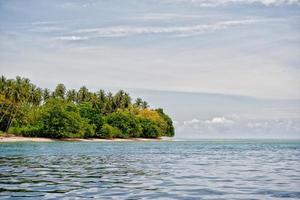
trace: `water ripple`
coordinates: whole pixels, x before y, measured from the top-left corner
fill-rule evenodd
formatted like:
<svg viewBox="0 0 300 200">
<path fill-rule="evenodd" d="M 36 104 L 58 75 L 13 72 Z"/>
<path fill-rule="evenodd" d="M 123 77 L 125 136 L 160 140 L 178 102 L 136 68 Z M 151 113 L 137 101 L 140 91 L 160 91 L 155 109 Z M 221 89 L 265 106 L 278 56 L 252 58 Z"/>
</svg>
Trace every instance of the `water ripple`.
<svg viewBox="0 0 300 200">
<path fill-rule="evenodd" d="M 300 199 L 300 144 L 295 142 L 289 143 L 261 143 L 234 142 L 230 143 L 202 142 L 153 142 L 91 143 L 71 142 L 29 143 L 20 143 L 0 144 L 0 199 L 7 199 L 103 199 L 288 199 Z"/>
</svg>

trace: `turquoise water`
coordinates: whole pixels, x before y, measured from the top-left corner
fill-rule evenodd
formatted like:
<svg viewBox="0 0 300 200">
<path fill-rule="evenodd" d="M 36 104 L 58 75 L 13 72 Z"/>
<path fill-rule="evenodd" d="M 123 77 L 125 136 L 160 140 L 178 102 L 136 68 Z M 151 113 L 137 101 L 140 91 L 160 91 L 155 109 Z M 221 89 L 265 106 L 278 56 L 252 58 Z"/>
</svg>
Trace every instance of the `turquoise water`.
<svg viewBox="0 0 300 200">
<path fill-rule="evenodd" d="M 164 142 L 63 142 L 41 143 L 32 142 L 14 143 L 0 143 L 0 199 L 134 199 L 300 199 L 300 141 L 290 141 L 236 140 L 234 141 L 186 141 Z"/>
</svg>

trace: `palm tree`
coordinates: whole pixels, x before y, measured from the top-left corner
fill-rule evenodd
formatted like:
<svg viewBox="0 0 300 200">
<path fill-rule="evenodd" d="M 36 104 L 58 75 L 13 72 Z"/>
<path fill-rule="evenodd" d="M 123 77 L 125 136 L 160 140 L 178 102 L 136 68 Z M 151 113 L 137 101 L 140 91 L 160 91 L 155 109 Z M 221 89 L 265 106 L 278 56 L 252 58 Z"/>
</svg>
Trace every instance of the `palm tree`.
<svg viewBox="0 0 300 200">
<path fill-rule="evenodd" d="M 92 107 L 96 109 L 100 114 L 102 107 L 102 106 L 101 102 L 100 102 L 98 97 L 96 93 L 91 93 L 90 102 L 92 103 Z"/>
<path fill-rule="evenodd" d="M 0 79 L 0 90 L 1 100 L 1 104 L 0 111 L 2 111 L 3 106 L 4 108 L 5 102 L 5 95 L 4 93 L 6 85 L 6 78 L 2 75 Z"/>
<path fill-rule="evenodd" d="M 99 90 L 99 92 L 97 94 L 99 101 L 99 103 L 104 104 L 106 100 L 106 98 L 105 91 L 103 90 Z"/>
<path fill-rule="evenodd" d="M 142 106 L 143 109 L 145 109 L 149 108 L 149 106 L 147 102 L 145 101 L 143 101 Z"/>
<path fill-rule="evenodd" d="M 49 99 L 51 95 L 51 91 L 50 90 L 46 88 L 46 89 L 43 90 L 43 100 L 44 102 L 48 100 Z"/>
<path fill-rule="evenodd" d="M 104 104 L 103 114 L 108 114 L 112 112 L 113 112 L 113 105 L 112 107 L 113 99 L 113 95 L 110 91 L 107 95 L 106 100 Z"/>
<path fill-rule="evenodd" d="M 7 114 L 8 120 L 8 122 L 5 131 L 7 132 L 18 110 L 18 105 L 19 103 L 22 99 L 22 80 L 21 78 L 17 76 L 16 79 L 16 81 L 12 81 L 10 86 L 9 95 L 8 93 L 10 100 L 11 98 L 11 103 L 9 107 L 7 107 L 11 109 L 10 110 L 8 108 L 6 112 L 9 110 L 9 112 L 10 113 L 4 113 Z M 1 122 L 2 120 L 4 118 L 1 118 Z"/>
<path fill-rule="evenodd" d="M 0 90 L 1 94 L 3 90 L 4 91 L 6 85 L 6 81 L 7 82 L 5 77 L 2 75 L 0 79 Z"/>
<path fill-rule="evenodd" d="M 119 91 L 114 95 L 112 105 L 114 110 L 117 110 L 118 108 L 122 108 L 122 100 L 124 93 L 124 92 L 125 91 L 121 90 Z"/>
<path fill-rule="evenodd" d="M 128 108 L 131 104 L 131 98 L 129 94 L 128 93 L 124 93 L 123 99 L 122 100 L 122 104 L 124 108 Z"/>
<path fill-rule="evenodd" d="M 71 89 L 70 91 L 69 89 L 66 95 L 66 97 L 67 101 L 72 102 L 76 102 L 77 93 L 75 89 Z"/>
<path fill-rule="evenodd" d="M 33 99 L 33 103 L 32 101 L 33 105 L 37 106 L 40 105 L 41 101 L 42 101 L 43 91 L 41 88 L 36 88 L 38 89 L 34 90 Z"/>
<path fill-rule="evenodd" d="M 80 88 L 77 94 L 79 103 L 83 102 L 88 101 L 90 97 L 90 93 L 86 87 L 84 86 Z"/>
<path fill-rule="evenodd" d="M 54 92 L 55 97 L 63 99 L 65 98 L 66 88 L 64 84 L 61 83 L 57 85 Z"/>
<path fill-rule="evenodd" d="M 8 104 L 6 111 L 2 113 L 1 120 L 0 118 L 0 123 L 4 123 L 4 121 L 7 121 L 5 131 L 7 131 L 13 121 L 19 110 L 20 105 L 24 102 L 29 102 L 33 104 L 34 105 L 39 105 L 41 101 L 42 90 L 40 88 L 36 88 L 36 86 L 30 83 L 29 79 L 25 79 L 18 76 L 17 76 L 15 80 L 10 80 L 6 81 L 6 83 L 3 88 L 3 94 L 2 94 L 7 100 Z M 1 82 L 3 83 L 5 79 L 1 76 Z M 4 120 L 5 116 L 8 119 Z M 3 124 L 0 126 L 3 127 Z"/>
<path fill-rule="evenodd" d="M 140 98 L 137 98 L 135 101 L 134 106 L 139 107 L 141 107 L 143 102 L 144 101 Z"/>
</svg>

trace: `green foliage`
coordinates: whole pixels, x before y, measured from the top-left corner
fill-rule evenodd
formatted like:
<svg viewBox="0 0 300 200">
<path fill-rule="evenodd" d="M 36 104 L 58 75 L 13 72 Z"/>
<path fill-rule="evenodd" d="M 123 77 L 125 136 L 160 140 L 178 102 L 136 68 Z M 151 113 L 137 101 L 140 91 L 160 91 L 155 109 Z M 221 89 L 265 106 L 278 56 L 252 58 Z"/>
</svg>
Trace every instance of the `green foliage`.
<svg viewBox="0 0 300 200">
<path fill-rule="evenodd" d="M 164 120 L 167 124 L 166 131 L 165 129 L 164 135 L 166 136 L 173 137 L 175 133 L 173 124 L 172 120 L 169 116 L 165 114 L 162 108 L 157 109 L 155 110 Z"/>
<path fill-rule="evenodd" d="M 61 83 L 57 85 L 54 92 L 54 96 L 58 98 L 64 99 L 65 98 L 66 88 L 64 85 L 65 84 L 61 84 Z"/>
<path fill-rule="evenodd" d="M 8 132 L 13 134 L 16 135 L 28 137 L 42 137 L 44 136 L 41 131 L 41 127 L 31 126 L 25 126 L 23 127 L 11 127 Z"/>
<path fill-rule="evenodd" d="M 149 108 L 148 102 L 144 101 L 140 98 L 137 98 L 135 101 L 134 106 L 142 109 L 146 109 Z"/>
<path fill-rule="evenodd" d="M 115 96 L 111 99 L 113 99 L 112 106 L 114 110 L 121 109 L 123 109 L 128 108 L 131 103 L 131 98 L 127 93 L 122 90 L 121 90 L 115 94 Z"/>
<path fill-rule="evenodd" d="M 84 86 L 80 88 L 77 94 L 77 99 L 79 104 L 80 103 L 88 101 L 90 98 L 90 93 L 86 87 Z"/>
<path fill-rule="evenodd" d="M 46 88 L 46 89 L 43 90 L 43 92 L 42 97 L 44 101 L 48 100 L 51 96 L 51 94 L 50 90 Z"/>
<path fill-rule="evenodd" d="M 100 112 L 95 108 L 94 109 L 92 103 L 88 102 L 85 102 L 78 105 L 79 111 L 81 117 L 87 119 L 89 123 L 89 124 L 94 125 L 95 129 L 95 133 L 99 133 L 100 130 L 103 124 L 103 118 Z M 90 137 L 91 137 L 91 135 L 87 136 Z"/>
<path fill-rule="evenodd" d="M 140 122 L 142 129 L 142 134 L 139 136 L 146 138 L 155 138 L 160 137 L 162 132 L 157 123 L 154 123 L 156 122 L 149 119 L 142 118 L 141 117 Z"/>
<path fill-rule="evenodd" d="M 118 137 L 122 137 L 122 135 L 121 131 L 117 128 L 113 127 L 108 124 L 104 124 L 100 131 L 96 135 L 97 137 L 102 138 L 106 138 L 110 139 Z"/>
<path fill-rule="evenodd" d="M 114 95 L 110 92 L 106 93 L 103 89 L 95 93 L 90 91 L 84 86 L 77 91 L 73 89 L 68 91 L 63 84 L 58 84 L 54 91 L 39 88 L 32 84 L 29 79 L 18 77 L 15 79 L 6 79 L 3 75 L 0 78 L 0 132 L 8 132 L 19 135 L 34 137 L 47 137 L 54 138 L 73 137 L 88 138 L 92 137 L 109 138 L 119 138 L 142 137 L 154 138 L 162 136 L 174 136 L 174 129 L 171 118 L 160 109 L 155 110 L 149 109 L 148 103 L 140 98 L 136 99 L 135 103 L 132 103 L 129 94 L 121 90 Z"/>
<path fill-rule="evenodd" d="M 50 137 L 58 138 L 65 137 L 69 137 L 69 135 L 76 135 L 76 137 L 83 137 L 86 130 L 90 135 L 93 126 L 88 123 L 88 119 L 81 117 L 78 108 L 72 103 L 67 102 L 63 100 L 57 99 L 51 99 L 44 104 L 41 108 L 39 112 L 38 118 L 36 123 L 40 126 L 44 137 Z"/>
<path fill-rule="evenodd" d="M 136 116 L 127 111 L 119 110 L 117 111 L 112 113 L 106 116 L 106 122 L 110 125 L 119 129 L 122 133 L 121 137 L 125 138 L 134 137 L 139 137 L 142 131 L 141 125 L 140 125 L 138 120 Z"/>
<path fill-rule="evenodd" d="M 66 95 L 66 99 L 70 102 L 77 102 L 77 93 L 75 89 L 71 89 L 73 90 L 69 90 Z"/>
</svg>

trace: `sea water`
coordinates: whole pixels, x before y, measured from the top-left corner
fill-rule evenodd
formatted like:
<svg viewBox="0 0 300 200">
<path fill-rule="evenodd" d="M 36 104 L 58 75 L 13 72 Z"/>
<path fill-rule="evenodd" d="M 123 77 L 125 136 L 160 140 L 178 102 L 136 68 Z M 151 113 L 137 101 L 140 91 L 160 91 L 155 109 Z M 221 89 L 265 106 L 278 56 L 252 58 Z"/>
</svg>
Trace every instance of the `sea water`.
<svg viewBox="0 0 300 200">
<path fill-rule="evenodd" d="M 223 140 L 210 141 L 203 141 L 139 142 L 40 142 L 0 143 L 0 199 L 147 199 L 300 199 L 300 141 L 262 140 Z"/>
</svg>

